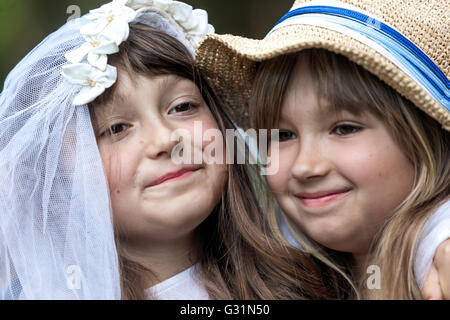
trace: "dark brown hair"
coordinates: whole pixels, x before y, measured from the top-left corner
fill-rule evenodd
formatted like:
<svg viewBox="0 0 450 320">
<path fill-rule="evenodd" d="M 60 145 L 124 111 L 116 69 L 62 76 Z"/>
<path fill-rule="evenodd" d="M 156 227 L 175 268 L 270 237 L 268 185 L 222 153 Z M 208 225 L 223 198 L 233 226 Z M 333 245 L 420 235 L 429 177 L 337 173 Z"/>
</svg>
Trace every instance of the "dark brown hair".
<svg viewBox="0 0 450 320">
<path fill-rule="evenodd" d="M 205 286 L 211 299 L 322 299 L 343 297 L 345 292 L 340 286 L 339 277 L 328 271 L 320 262 L 296 249 L 286 245 L 277 238 L 263 213 L 262 206 L 256 196 L 256 191 L 265 192 L 265 184 L 259 177 L 255 168 L 248 165 L 228 165 L 228 181 L 220 202 L 211 214 L 196 230 L 201 240 L 201 249 L 199 261 L 201 268 L 200 278 Z M 131 25 L 129 38 L 120 47 L 120 52 L 109 57 L 109 63 L 130 75 L 139 74 L 148 76 L 166 74 L 174 74 L 195 82 L 216 120 L 219 127 L 225 137 L 225 130 L 235 128 L 225 105 L 223 105 L 199 72 L 189 52 L 179 41 L 158 30 L 142 25 Z M 143 277 L 151 274 L 151 270 L 146 269 L 128 257 L 117 240 L 120 263 L 122 284 L 122 295 L 124 299 L 144 299 Z M 95 128 L 95 109 L 114 98 L 116 86 L 112 86 L 89 107 Z"/>
<path fill-rule="evenodd" d="M 415 179 L 411 193 L 396 210 L 376 236 L 373 242 L 368 263 L 379 266 L 381 270 L 382 290 L 366 290 L 364 280 L 353 275 L 351 256 L 347 253 L 337 252 L 319 245 L 299 231 L 299 241 L 319 259 L 348 275 L 347 279 L 354 290 L 353 296 L 369 298 L 394 299 L 414 299 L 421 298 L 420 290 L 415 278 L 413 266 L 420 233 L 426 221 L 438 206 L 450 198 L 450 132 L 442 129 L 440 124 L 375 76 L 344 56 L 321 49 L 310 49 L 295 53 L 284 55 L 261 63 L 256 76 L 250 101 L 250 112 L 252 124 L 256 129 L 273 129 L 279 121 L 283 100 L 293 71 L 300 58 L 308 69 L 310 80 L 318 96 L 318 102 L 327 102 L 327 107 L 336 112 L 346 110 L 354 114 L 368 112 L 383 121 L 395 141 L 414 166 L 415 172 Z"/>
</svg>

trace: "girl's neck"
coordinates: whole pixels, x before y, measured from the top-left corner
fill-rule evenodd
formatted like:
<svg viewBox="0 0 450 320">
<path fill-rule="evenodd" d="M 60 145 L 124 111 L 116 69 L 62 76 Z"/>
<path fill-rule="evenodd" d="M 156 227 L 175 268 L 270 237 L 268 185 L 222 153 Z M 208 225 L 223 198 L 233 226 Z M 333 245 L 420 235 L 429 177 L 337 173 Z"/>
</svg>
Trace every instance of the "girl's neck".
<svg viewBox="0 0 450 320">
<path fill-rule="evenodd" d="M 151 287 L 185 270 L 193 265 L 198 261 L 199 245 L 197 238 L 194 233 L 180 239 L 160 240 L 149 239 L 144 241 L 130 243 L 130 242 L 121 243 L 126 251 L 129 258 L 134 261 L 141 264 L 147 268 L 152 272 L 153 277 L 149 278 L 145 287 Z"/>
</svg>

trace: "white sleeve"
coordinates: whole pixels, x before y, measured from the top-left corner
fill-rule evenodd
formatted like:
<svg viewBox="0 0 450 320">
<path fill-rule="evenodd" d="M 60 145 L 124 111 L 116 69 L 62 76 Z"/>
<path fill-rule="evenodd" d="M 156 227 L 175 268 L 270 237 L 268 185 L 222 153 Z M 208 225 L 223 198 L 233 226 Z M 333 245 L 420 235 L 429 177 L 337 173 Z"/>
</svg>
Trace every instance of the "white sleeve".
<svg viewBox="0 0 450 320">
<path fill-rule="evenodd" d="M 450 200 L 443 205 L 430 217 L 421 233 L 417 252 L 415 257 L 414 268 L 416 279 L 421 289 L 422 288 L 423 282 L 431 266 L 437 247 L 444 241 L 450 237 Z"/>
</svg>

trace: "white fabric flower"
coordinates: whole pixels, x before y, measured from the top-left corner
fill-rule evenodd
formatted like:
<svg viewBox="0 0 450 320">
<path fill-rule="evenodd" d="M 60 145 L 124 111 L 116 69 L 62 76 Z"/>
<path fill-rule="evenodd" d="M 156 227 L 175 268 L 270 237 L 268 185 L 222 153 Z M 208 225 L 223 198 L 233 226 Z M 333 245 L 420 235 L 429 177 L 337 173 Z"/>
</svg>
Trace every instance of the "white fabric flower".
<svg viewBox="0 0 450 320">
<path fill-rule="evenodd" d="M 137 10 L 144 7 L 148 7 L 152 5 L 153 5 L 153 0 L 128 0 L 126 5 L 131 8 L 135 10 Z"/>
<path fill-rule="evenodd" d="M 184 29 L 188 30 L 193 26 L 191 26 L 193 22 L 192 21 L 191 17 L 193 10 L 192 6 L 189 5 L 185 3 L 177 1 L 173 1 L 170 5 L 168 9 L 168 13 L 171 14 L 175 21 L 179 23 Z"/>
<path fill-rule="evenodd" d="M 162 11 L 167 11 L 169 8 L 170 4 L 174 2 L 173 0 L 128 0 L 127 2 L 127 6 L 136 10 L 143 8 L 153 7 L 158 9 Z"/>
<path fill-rule="evenodd" d="M 75 96 L 73 104 L 76 106 L 84 105 L 93 101 L 106 90 L 104 89 L 111 87 L 116 82 L 117 76 L 117 70 L 114 66 L 107 65 L 106 70 L 102 71 L 92 65 L 83 63 L 78 63 L 69 65 L 63 67 L 62 75 L 69 81 L 74 84 L 82 86 L 81 91 Z"/>
<path fill-rule="evenodd" d="M 201 9 L 196 9 L 192 11 L 192 15 L 190 19 L 191 23 L 187 29 L 186 35 L 189 40 L 194 43 L 195 48 L 197 48 L 199 43 L 207 34 L 214 33 L 215 31 L 214 27 L 208 23 L 208 15 L 206 11 Z"/>
<path fill-rule="evenodd" d="M 112 2 L 104 5 L 97 9 L 91 10 L 87 18 L 88 19 L 94 21 L 81 28 L 80 32 L 83 35 L 93 37 L 97 36 L 108 39 L 115 42 L 118 46 L 129 37 L 129 22 L 133 21 L 136 16 L 136 11 L 126 6 L 127 0 L 115 0 Z"/>
<path fill-rule="evenodd" d="M 193 10 L 192 6 L 180 1 L 164 0 L 129 0 L 127 3 L 128 6 L 136 10 L 142 9 L 153 8 L 166 13 L 183 29 L 186 39 L 188 39 L 194 49 L 198 47 L 198 43 L 204 38 L 206 34 L 214 33 L 215 31 L 212 25 L 208 24 L 208 15 L 206 11 L 201 9 L 197 9 Z"/>
<path fill-rule="evenodd" d="M 94 66 L 103 71 L 105 71 L 107 64 L 107 54 L 113 54 L 119 52 L 119 48 L 115 41 L 108 40 L 102 39 L 97 40 L 96 37 L 85 36 L 86 43 L 79 48 L 73 51 L 67 53 L 65 56 L 68 61 L 72 63 L 80 63 L 87 55 L 87 59 L 90 64 Z"/>
<path fill-rule="evenodd" d="M 197 9 L 193 11 L 193 19 L 191 19 L 197 23 L 192 27 L 188 29 L 190 34 L 191 33 L 197 35 L 205 35 L 208 31 L 208 16 L 206 11 L 201 9 Z"/>
<path fill-rule="evenodd" d="M 177 24 L 177 32 L 183 35 L 181 40 L 191 51 L 196 49 L 200 41 L 209 33 L 214 33 L 214 29 L 208 22 L 208 16 L 206 11 L 199 9 L 194 10 L 191 6 L 182 2 L 170 0 L 115 0 L 96 9 L 91 10 L 90 14 L 86 16 L 91 22 L 81 28 L 80 32 L 86 41 L 82 46 L 66 54 L 66 59 L 73 64 L 63 67 L 62 75 L 72 83 L 82 87 L 74 100 L 74 105 L 84 105 L 94 100 L 117 81 L 117 69 L 107 64 L 108 60 L 107 55 L 119 52 L 119 47 L 122 42 L 126 41 L 129 35 L 129 23 L 136 19 L 139 14 L 146 11 L 155 11 L 171 24 Z M 82 62 L 87 56 L 87 63 Z"/>
<path fill-rule="evenodd" d="M 169 5 L 174 1 L 170 0 L 153 0 L 153 4 L 152 6 L 160 10 L 164 11 L 168 11 L 169 7 Z"/>
</svg>

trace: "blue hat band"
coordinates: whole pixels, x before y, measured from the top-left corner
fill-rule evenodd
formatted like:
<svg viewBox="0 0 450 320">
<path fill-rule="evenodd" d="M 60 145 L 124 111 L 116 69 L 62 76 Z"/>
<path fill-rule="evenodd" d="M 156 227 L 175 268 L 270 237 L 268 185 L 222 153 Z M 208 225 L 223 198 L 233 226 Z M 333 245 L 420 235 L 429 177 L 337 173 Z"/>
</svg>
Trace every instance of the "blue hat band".
<svg viewBox="0 0 450 320">
<path fill-rule="evenodd" d="M 381 54 L 389 59 L 417 82 L 440 104 L 450 112 L 450 82 L 439 67 L 419 48 L 412 42 L 396 30 L 384 23 L 363 13 L 345 8 L 317 5 L 313 5 L 294 9 L 281 18 L 269 34 L 281 27 L 288 25 L 301 24 L 320 26 L 332 29 L 343 33 L 355 38 L 371 46 Z"/>
</svg>

